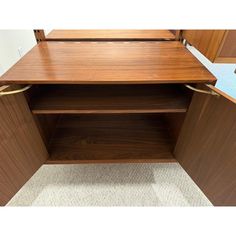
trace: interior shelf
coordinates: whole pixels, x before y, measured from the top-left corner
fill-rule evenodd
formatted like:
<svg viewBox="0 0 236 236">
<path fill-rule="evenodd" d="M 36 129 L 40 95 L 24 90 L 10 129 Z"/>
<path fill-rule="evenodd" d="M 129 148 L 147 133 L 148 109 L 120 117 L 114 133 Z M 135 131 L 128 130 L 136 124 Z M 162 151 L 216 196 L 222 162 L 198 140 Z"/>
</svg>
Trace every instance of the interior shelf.
<svg viewBox="0 0 236 236">
<path fill-rule="evenodd" d="M 186 112 L 189 102 L 188 97 L 180 85 L 164 85 L 158 84 L 160 85 L 72 85 L 41 85 L 38 91 L 38 95 L 35 96 L 30 105 L 31 109 L 34 114 L 77 114 L 100 113 L 157 113 Z"/>
<path fill-rule="evenodd" d="M 54 134 L 51 140 L 49 149 L 50 157 L 47 161 L 48 164 L 71 163 L 94 163 L 145 162 L 174 162 L 175 160 L 172 155 L 173 148 L 172 141 L 168 132 L 168 127 L 165 123 L 161 114 L 123 114 L 119 115 L 115 114 L 104 115 L 90 115 L 61 115 Z"/>
</svg>

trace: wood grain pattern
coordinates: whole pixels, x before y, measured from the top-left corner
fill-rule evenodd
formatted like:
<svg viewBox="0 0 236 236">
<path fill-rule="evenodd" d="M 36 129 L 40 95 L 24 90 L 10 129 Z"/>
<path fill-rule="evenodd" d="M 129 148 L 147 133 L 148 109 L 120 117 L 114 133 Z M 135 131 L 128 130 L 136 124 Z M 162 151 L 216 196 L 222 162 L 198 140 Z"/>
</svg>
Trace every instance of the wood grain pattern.
<svg viewBox="0 0 236 236">
<path fill-rule="evenodd" d="M 225 36 L 225 38 L 222 46 L 219 53 L 218 57 L 222 59 L 221 60 L 224 58 L 229 58 L 234 59 L 234 62 L 236 62 L 236 30 L 229 30 Z"/>
<path fill-rule="evenodd" d="M 236 173 L 235 169 L 236 165 L 236 100 L 229 97 L 217 89 L 213 87 L 211 88 L 221 95 L 219 98 L 215 96 L 197 93 L 195 93 L 180 134 L 176 147 L 174 155 L 179 162 L 214 205 L 236 206 Z"/>
<path fill-rule="evenodd" d="M 42 42 L 37 45 L 6 73 L 1 77 L 1 84 L 21 83 L 34 84 L 104 84 L 108 83 L 113 84 L 139 84 L 156 83 L 214 82 L 215 78 L 180 42 L 174 41 L 172 42 L 78 42 Z"/>
<path fill-rule="evenodd" d="M 51 142 L 50 153 L 50 157 L 47 162 L 52 164 L 59 163 L 109 163 L 116 162 L 120 163 L 125 162 L 171 162 L 175 161 L 171 153 L 172 149 L 171 141 L 166 128 L 163 124 L 161 116 L 153 115 L 127 115 L 97 115 L 63 116 L 59 122 L 56 132 Z"/>
<path fill-rule="evenodd" d="M 48 156 L 45 146 L 33 120 L 32 115 L 29 109 L 23 93 L 0 97 L 0 148 L 0 205 L 5 205 L 23 185 L 45 161 Z"/>
<path fill-rule="evenodd" d="M 213 62 L 220 63 L 235 63 L 236 61 L 236 30 L 184 30 L 182 34 L 183 38 L 185 38 L 188 42 L 189 43 L 196 48 L 211 61 Z"/>
<path fill-rule="evenodd" d="M 56 114 L 101 113 L 157 113 L 186 112 L 189 102 L 181 88 L 181 85 L 104 85 L 56 85 L 48 86 L 42 85 L 41 90 L 37 97 L 34 98 L 30 106 L 33 113 L 36 114 Z"/>
<path fill-rule="evenodd" d="M 189 43 L 197 49 L 205 56 L 211 61 L 214 62 L 217 56 L 218 51 L 223 39 L 226 32 L 225 30 L 183 30 L 182 35 L 182 37 L 188 41 L 188 43 Z"/>
<path fill-rule="evenodd" d="M 118 40 L 170 40 L 174 40 L 175 38 L 174 34 L 173 34 L 168 30 L 52 30 L 47 36 L 47 40 L 54 40 L 52 41 L 59 40 L 63 41 L 74 40 L 78 41 L 85 40 L 93 41 L 103 40 L 108 41 L 113 40 L 111 41 Z"/>
</svg>

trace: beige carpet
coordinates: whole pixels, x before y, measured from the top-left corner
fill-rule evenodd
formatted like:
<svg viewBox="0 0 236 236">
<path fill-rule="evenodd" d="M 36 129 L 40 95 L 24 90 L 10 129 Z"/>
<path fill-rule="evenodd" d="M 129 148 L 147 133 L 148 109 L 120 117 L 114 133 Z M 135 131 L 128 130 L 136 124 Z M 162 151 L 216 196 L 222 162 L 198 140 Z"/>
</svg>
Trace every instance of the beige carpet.
<svg viewBox="0 0 236 236">
<path fill-rule="evenodd" d="M 80 165 L 43 165 L 37 172 L 23 187 L 8 204 L 8 206 L 212 206 L 209 201 L 180 166 L 176 163 L 170 164 L 102 164 Z"/>
</svg>

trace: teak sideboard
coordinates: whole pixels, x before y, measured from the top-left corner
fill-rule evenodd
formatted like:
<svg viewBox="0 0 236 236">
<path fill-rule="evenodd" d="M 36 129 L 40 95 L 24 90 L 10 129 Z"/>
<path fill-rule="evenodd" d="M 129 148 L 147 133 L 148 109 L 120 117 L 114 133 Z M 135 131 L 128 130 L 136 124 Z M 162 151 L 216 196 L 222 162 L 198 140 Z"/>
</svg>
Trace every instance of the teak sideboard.
<svg viewBox="0 0 236 236">
<path fill-rule="evenodd" d="M 236 101 L 214 87 L 216 79 L 186 48 L 171 31 L 139 30 L 100 31 L 96 30 L 66 31 L 54 31 L 46 37 L 40 29 L 35 31 L 38 44 L 0 78 L 0 102 L 0 204 L 5 205 L 33 174 L 44 164 L 113 163 L 139 163 L 178 162 L 201 189 L 214 205 L 236 205 Z"/>
</svg>

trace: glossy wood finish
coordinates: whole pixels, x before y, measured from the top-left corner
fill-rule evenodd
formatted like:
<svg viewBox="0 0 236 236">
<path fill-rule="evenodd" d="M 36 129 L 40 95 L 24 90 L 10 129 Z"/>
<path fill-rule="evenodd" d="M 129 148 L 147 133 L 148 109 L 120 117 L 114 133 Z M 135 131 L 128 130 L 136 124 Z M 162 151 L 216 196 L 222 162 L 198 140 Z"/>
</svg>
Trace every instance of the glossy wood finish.
<svg viewBox="0 0 236 236">
<path fill-rule="evenodd" d="M 171 162 L 175 161 L 171 153 L 172 149 L 171 141 L 164 123 L 161 116 L 153 115 L 126 115 L 93 115 L 71 116 L 63 116 L 59 122 L 57 129 L 51 142 L 50 153 L 50 157 L 47 162 L 52 164 L 61 163 L 89 163 L 138 162 Z"/>
<path fill-rule="evenodd" d="M 98 42 L 94 43 L 90 42 L 42 42 L 37 45 L 14 66 L 1 77 L 1 84 L 19 83 L 38 84 L 119 84 L 176 83 L 214 82 L 216 78 L 179 42 Z"/>
<path fill-rule="evenodd" d="M 133 40 L 174 40 L 175 38 L 174 34 L 172 33 L 168 30 L 52 30 L 47 36 L 46 40 L 72 41 L 70 40 L 80 41 L 84 40 L 93 41 L 97 41 L 101 40 L 103 41 L 107 41 L 126 40 L 124 41 Z"/>
<path fill-rule="evenodd" d="M 56 85 L 48 86 L 42 85 L 38 95 L 32 101 L 30 106 L 33 113 L 36 114 L 62 114 L 107 113 L 157 113 L 186 112 L 189 102 L 182 89 L 183 85 L 89 85 Z"/>
<path fill-rule="evenodd" d="M 213 87 L 211 88 L 222 96 L 218 97 L 215 96 L 197 93 L 194 96 L 181 131 L 174 154 L 176 158 L 182 166 L 192 178 L 214 205 L 236 205 L 236 173 L 235 169 L 236 165 L 236 100 L 231 98 Z M 203 86 L 205 90 L 207 88 Z"/>
<path fill-rule="evenodd" d="M 0 97 L 0 148 L 0 205 L 5 205 L 14 195 L 27 181 L 45 161 L 48 156 L 46 149 L 32 116 L 23 93 Z"/>
<path fill-rule="evenodd" d="M 187 40 L 189 44 L 190 44 L 199 50 L 203 55 L 207 57 L 210 61 L 218 63 L 235 63 L 236 61 L 236 30 L 183 30 L 182 35 L 183 38 Z"/>
</svg>

